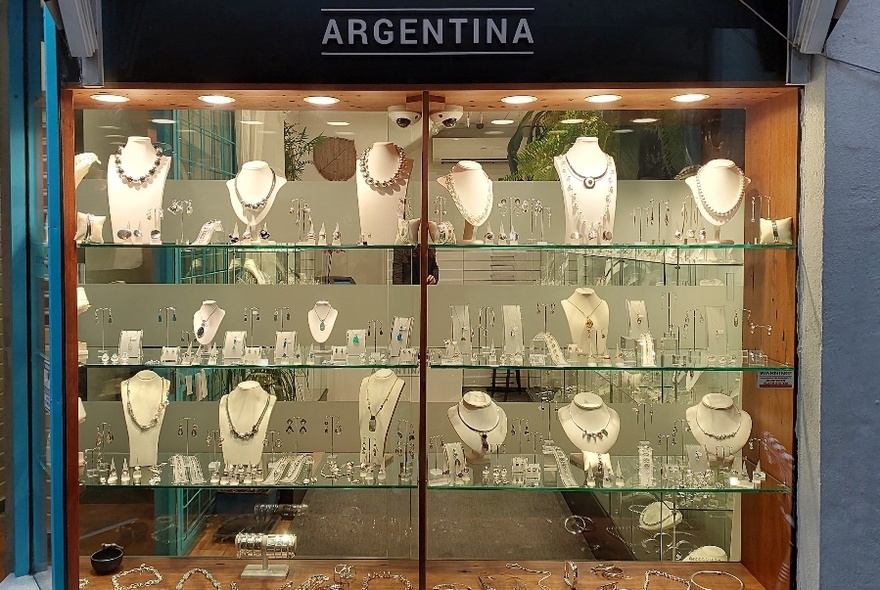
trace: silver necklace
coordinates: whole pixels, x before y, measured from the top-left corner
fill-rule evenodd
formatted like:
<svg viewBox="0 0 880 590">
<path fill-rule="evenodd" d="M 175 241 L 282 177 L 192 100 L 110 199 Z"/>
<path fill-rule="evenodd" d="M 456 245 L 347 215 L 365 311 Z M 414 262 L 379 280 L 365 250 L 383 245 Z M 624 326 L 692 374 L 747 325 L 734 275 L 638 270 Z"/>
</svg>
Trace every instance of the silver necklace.
<svg viewBox="0 0 880 590">
<path fill-rule="evenodd" d="M 203 337 L 205 333 L 205 329 L 211 317 L 215 313 L 220 309 L 218 305 L 206 318 L 202 315 L 200 310 L 199 313 L 201 325 L 196 332 L 196 336 L 199 338 Z"/>
<path fill-rule="evenodd" d="M 604 169 L 600 174 L 593 176 L 579 173 L 568 158 L 568 153 L 564 154 L 564 158 L 569 170 L 579 178 L 582 179 L 584 187 L 588 189 L 592 189 L 596 186 L 596 181 L 600 179 L 606 175 L 610 169 L 613 163 L 613 159 L 608 155 L 606 153 L 606 164 Z"/>
<path fill-rule="evenodd" d="M 733 166 L 739 175 L 740 185 L 736 201 L 732 207 L 726 211 L 721 211 L 711 206 L 708 201 L 703 192 L 700 174 L 704 168 L 700 169 L 695 176 L 697 189 L 697 196 L 704 209 L 713 219 L 722 223 L 729 221 L 737 212 L 743 201 L 745 186 L 745 176 L 742 170 L 737 166 Z"/>
<path fill-rule="evenodd" d="M 577 423 L 573 412 L 569 408 L 569 413 L 571 417 L 571 421 L 582 433 L 582 438 L 586 438 L 588 441 L 592 440 L 595 442 L 602 440 L 605 436 L 609 435 L 607 430 L 613 416 L 609 410 L 608 415 L 608 419 L 604 427 L 596 431 L 590 431 L 585 429 Z"/>
<path fill-rule="evenodd" d="M 135 416 L 131 402 L 131 394 L 129 381 L 126 381 L 126 396 L 127 394 L 126 407 L 127 411 L 132 422 L 141 432 L 145 432 L 157 426 L 160 420 L 161 414 L 168 404 L 167 399 L 159 402 L 156 412 L 151 419 L 148 424 L 145 425 L 140 423 Z M 160 389 L 160 401 L 162 394 Z"/>
<path fill-rule="evenodd" d="M 159 147 L 154 147 L 156 156 L 152 166 L 148 171 L 146 175 L 134 177 L 126 173 L 123 168 L 121 158 L 123 151 L 123 147 L 119 146 L 116 151 L 114 158 L 117 174 L 122 181 L 128 185 L 141 186 L 145 184 L 155 176 L 161 164 L 161 159 L 163 155 L 163 150 Z"/>
<path fill-rule="evenodd" d="M 368 424 L 369 432 L 375 432 L 377 428 L 377 416 L 382 410 L 390 398 L 396 384 L 397 379 L 394 381 L 385 398 L 379 407 L 375 412 L 372 411 L 370 401 L 370 386 L 371 380 L 368 379 L 366 387 L 366 403 L 368 411 L 370 414 L 370 418 Z"/>
<path fill-rule="evenodd" d="M 157 569 L 143 563 L 135 568 L 121 572 L 112 576 L 111 580 L 112 586 L 114 590 L 135 590 L 139 588 L 148 587 L 161 583 L 163 578 Z M 128 586 L 121 586 L 118 580 L 130 574 L 147 573 L 154 575 L 154 579 L 138 582 Z"/>
<path fill-rule="evenodd" d="M 649 590 L 650 576 L 662 577 L 670 580 L 676 582 L 683 584 L 687 590 L 691 590 L 691 583 L 689 580 L 658 570 L 645 570 L 645 577 L 643 586 L 643 590 Z"/>
<path fill-rule="evenodd" d="M 320 321 L 319 328 L 321 332 L 325 331 L 326 327 L 326 320 L 333 311 L 332 305 L 323 318 L 318 313 L 317 307 L 313 308 L 316 316 Z"/>
<path fill-rule="evenodd" d="M 444 177 L 444 185 L 452 198 L 456 206 L 462 214 L 465 220 L 475 227 L 484 223 L 488 216 L 494 200 L 493 193 L 493 184 L 487 173 L 481 169 L 482 174 L 485 178 L 487 186 L 487 195 L 483 210 L 477 215 L 472 215 L 462 203 L 455 187 L 454 173 L 451 171 Z"/>
<path fill-rule="evenodd" d="M 457 409 L 458 415 L 462 423 L 470 430 L 480 435 L 482 443 L 481 448 L 484 453 L 489 451 L 490 447 L 488 441 L 488 434 L 496 429 L 499 425 L 501 421 L 501 415 L 500 411 L 496 410 L 497 418 L 495 424 L 490 428 L 486 430 L 479 430 L 469 425 L 464 419 L 461 413 L 461 406 L 458 404 Z"/>
<path fill-rule="evenodd" d="M 571 201 L 572 215 L 578 224 L 575 228 L 575 232 L 580 232 L 580 226 L 584 223 L 583 216 L 578 200 L 578 196 L 574 188 L 572 181 L 572 174 L 578 175 L 580 178 L 584 178 L 574 171 L 566 155 L 564 159 L 565 166 L 562 166 L 565 176 L 567 192 Z M 610 208 L 611 202 L 614 197 L 615 189 L 613 179 L 616 173 L 616 168 L 612 157 L 606 154 L 607 162 L 606 171 L 599 177 L 593 177 L 598 178 L 608 175 L 608 190 L 605 196 L 605 203 L 603 217 L 600 223 L 606 226 L 611 222 Z M 606 228 L 602 233 L 603 240 L 612 240 L 612 232 Z"/>
<path fill-rule="evenodd" d="M 466 324 L 465 320 L 459 313 L 458 309 L 453 305 L 453 311 L 455 316 L 458 320 L 461 333 L 460 342 L 467 342 L 466 334 L 470 331 L 470 327 Z"/>
<path fill-rule="evenodd" d="M 203 575 L 215 590 L 222 590 L 222 586 L 218 580 L 209 572 L 202 568 L 194 568 L 184 573 L 182 577 L 175 587 L 176 590 L 181 590 L 187 581 L 192 575 L 197 574 Z"/>
<path fill-rule="evenodd" d="M 275 185 L 276 187 L 277 176 L 271 166 L 269 169 L 272 174 L 271 184 L 268 192 L 265 197 L 254 203 L 251 203 L 244 200 L 239 191 L 238 184 L 238 175 L 235 176 L 233 180 L 233 184 L 236 197 L 243 208 L 256 212 L 258 212 L 263 209 L 268 202 L 274 191 Z"/>
<path fill-rule="evenodd" d="M 736 406 L 732 407 L 737 411 L 738 417 L 738 422 L 736 428 L 731 432 L 717 434 L 719 433 L 710 432 L 700 424 L 699 417 L 699 407 L 695 414 L 695 421 L 698 427 L 703 433 L 712 438 L 718 440 L 726 440 L 735 437 L 739 431 L 742 425 L 742 414 Z"/>
<path fill-rule="evenodd" d="M 269 407 L 270 401 L 270 397 L 267 395 L 264 407 L 259 417 L 251 429 L 247 432 L 239 432 L 234 426 L 229 408 L 230 402 L 229 396 L 227 396 L 226 412 L 227 416 L 228 424 L 231 433 L 236 439 L 247 441 L 253 439 L 257 433 Z"/>
<path fill-rule="evenodd" d="M 392 144 L 396 150 L 398 155 L 398 161 L 396 170 L 392 177 L 387 180 L 378 180 L 372 177 L 369 170 L 368 162 L 368 158 L 372 150 L 372 146 L 365 149 L 361 157 L 360 168 L 361 174 L 365 182 L 370 186 L 374 188 L 385 188 L 399 184 L 400 179 L 406 160 L 404 149 L 396 145 Z"/>
<path fill-rule="evenodd" d="M 604 302 L 604 300 L 600 300 L 600 302 L 591 310 L 589 314 L 585 313 L 579 306 L 569 300 L 569 304 L 570 303 L 581 313 L 584 318 L 584 325 L 586 330 L 592 330 L 595 324 L 591 316 Z"/>
</svg>

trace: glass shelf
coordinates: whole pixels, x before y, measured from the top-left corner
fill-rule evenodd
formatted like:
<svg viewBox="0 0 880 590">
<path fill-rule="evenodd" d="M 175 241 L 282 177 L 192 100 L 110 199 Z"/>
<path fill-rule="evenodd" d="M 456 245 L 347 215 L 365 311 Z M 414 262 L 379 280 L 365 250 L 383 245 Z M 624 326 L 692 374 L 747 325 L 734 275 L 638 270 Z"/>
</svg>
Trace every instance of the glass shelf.
<svg viewBox="0 0 880 590">
<path fill-rule="evenodd" d="M 81 468 L 80 478 L 81 486 L 88 488 L 109 489 L 201 489 L 235 491 L 254 489 L 348 489 L 371 488 L 410 489 L 417 487 L 414 474 L 411 482 L 399 483 L 400 463 L 395 459 L 386 465 L 387 480 L 383 483 L 370 483 L 360 479 L 360 457 L 358 453 L 336 453 L 336 463 L 344 472 L 348 463 L 353 463 L 352 478 L 344 475 L 334 478 L 321 476 L 322 470 L 326 475 L 329 471 L 327 453 L 311 453 L 315 460 L 311 467 L 304 467 L 294 483 L 276 484 L 254 483 L 235 485 L 227 485 L 213 484 L 207 481 L 200 484 L 172 484 L 171 468 L 167 463 L 173 453 L 159 453 L 158 460 L 163 464 L 160 483 L 153 485 L 148 484 L 152 474 L 148 467 L 143 467 L 141 484 L 101 484 L 98 477 L 90 472 L 91 456 L 86 458 L 90 460 L 87 468 Z M 222 455 L 218 453 L 188 453 L 198 458 L 205 478 L 210 478 L 209 462 L 222 460 Z M 129 457 L 129 453 L 104 453 L 104 463 L 109 465 L 111 459 L 115 460 L 117 475 L 121 473 L 123 461 Z M 264 468 L 264 475 L 268 474 L 268 469 Z"/>
<path fill-rule="evenodd" d="M 585 479 L 584 470 L 574 464 L 570 465 L 573 478 L 580 485 L 569 487 L 560 482 L 549 484 L 543 481 L 537 486 L 532 486 L 505 484 L 495 484 L 490 473 L 489 482 L 484 484 L 482 472 L 484 465 L 471 466 L 471 481 L 467 483 L 459 481 L 456 485 L 429 483 L 429 488 L 447 490 L 511 490 L 545 492 L 634 493 L 648 493 L 681 495 L 734 493 L 741 494 L 774 493 L 791 494 L 791 488 L 768 474 L 766 480 L 749 487 L 730 485 L 730 474 L 720 475 L 719 470 L 713 470 L 717 479 L 726 483 L 708 486 L 692 487 L 683 487 L 679 484 L 661 479 L 659 462 L 655 456 L 655 485 L 649 486 L 638 485 L 638 456 L 620 456 L 614 455 L 611 460 L 616 470 L 619 461 L 625 480 L 625 485 L 621 487 L 587 487 L 582 485 Z M 512 480 L 511 470 L 513 456 L 523 457 L 530 461 L 534 461 L 535 455 L 526 453 L 509 454 L 493 455 L 491 462 L 486 464 L 491 471 L 493 466 L 505 467 L 508 472 L 508 481 Z M 544 458 L 542 454 L 537 458 L 542 467 L 542 478 Z M 429 464 L 433 465 L 432 454 L 429 454 Z M 754 465 L 749 464 L 749 469 L 753 471 Z M 688 504 L 682 504 L 683 509 Z"/>
<path fill-rule="evenodd" d="M 433 245 L 430 247 L 440 250 L 491 250 L 495 251 L 514 250 L 560 250 L 590 252 L 617 252 L 630 250 L 677 251 L 712 250 L 796 250 L 796 244 L 764 244 L 742 243 L 707 243 L 685 244 L 612 244 L 596 245 L 574 244 L 519 244 L 511 245 L 462 243 L 458 244 Z"/>
<path fill-rule="evenodd" d="M 77 244 L 77 249 L 88 250 L 128 249 L 163 250 L 173 251 L 184 250 L 231 251 L 241 252 L 256 251 L 300 250 L 323 251 L 356 250 L 411 250 L 416 247 L 412 245 L 374 245 L 352 244 L 335 246 L 325 245 L 285 243 L 259 244 L 230 244 L 220 243 L 199 245 L 187 244 L 165 243 L 121 244 L 108 242 L 103 244 L 85 243 Z"/>
</svg>

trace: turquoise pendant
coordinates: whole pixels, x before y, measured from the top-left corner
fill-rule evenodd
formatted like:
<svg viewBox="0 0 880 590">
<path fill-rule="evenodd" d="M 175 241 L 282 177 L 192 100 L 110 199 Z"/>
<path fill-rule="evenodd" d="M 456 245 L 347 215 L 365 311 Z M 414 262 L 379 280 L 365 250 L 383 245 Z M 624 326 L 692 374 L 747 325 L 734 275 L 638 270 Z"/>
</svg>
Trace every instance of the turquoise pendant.
<svg viewBox="0 0 880 590">
<path fill-rule="evenodd" d="M 326 326 L 324 321 L 321 321 L 319 328 L 320 328 L 320 331 L 325 331 L 325 328 Z"/>
<path fill-rule="evenodd" d="M 353 344 L 359 344 L 360 340 L 358 335 L 355 335 L 352 340 Z"/>
</svg>

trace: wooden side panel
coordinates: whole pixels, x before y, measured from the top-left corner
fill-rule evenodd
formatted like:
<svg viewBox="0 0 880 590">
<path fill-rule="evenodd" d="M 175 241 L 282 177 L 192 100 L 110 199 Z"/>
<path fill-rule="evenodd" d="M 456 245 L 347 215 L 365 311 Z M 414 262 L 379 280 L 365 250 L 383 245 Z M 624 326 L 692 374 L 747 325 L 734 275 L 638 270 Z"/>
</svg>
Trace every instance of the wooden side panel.
<svg viewBox="0 0 880 590">
<path fill-rule="evenodd" d="M 746 175 L 752 180 L 749 193 L 771 196 L 772 218 L 796 217 L 798 200 L 799 117 L 799 91 L 793 89 L 784 95 L 748 109 L 746 123 Z M 750 321 L 742 321 L 744 348 L 765 350 L 771 360 L 792 364 L 796 363 L 796 250 L 746 253 L 744 280 L 744 306 L 751 310 Z M 792 501 L 790 495 L 745 495 L 743 499 L 743 564 L 768 589 L 789 588 L 791 584 Z M 743 375 L 743 408 L 753 417 L 753 436 L 762 440 L 746 453 L 752 461 L 760 460 L 766 472 L 792 485 L 794 448 L 794 389 L 758 390 L 754 376 Z M 753 240 L 758 234 L 757 225 L 747 224 L 746 239 Z M 750 323 L 773 326 L 771 333 L 760 327 L 751 332 Z M 746 207 L 752 207 L 748 196 Z"/>
</svg>

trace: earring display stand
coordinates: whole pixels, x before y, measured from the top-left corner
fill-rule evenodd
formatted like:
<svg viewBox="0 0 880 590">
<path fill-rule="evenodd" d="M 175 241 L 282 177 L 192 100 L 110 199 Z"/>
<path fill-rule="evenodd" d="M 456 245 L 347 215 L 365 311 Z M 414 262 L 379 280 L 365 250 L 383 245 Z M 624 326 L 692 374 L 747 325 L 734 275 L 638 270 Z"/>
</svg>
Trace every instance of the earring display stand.
<svg viewBox="0 0 880 590">
<path fill-rule="evenodd" d="M 239 558 L 256 557 L 261 557 L 261 564 L 248 564 L 241 573 L 241 579 L 286 579 L 289 573 L 289 566 L 285 564 L 269 564 L 270 557 L 276 559 L 291 559 L 295 554 L 297 539 L 296 535 L 290 534 L 271 534 L 237 533 L 235 541 Z"/>
</svg>

